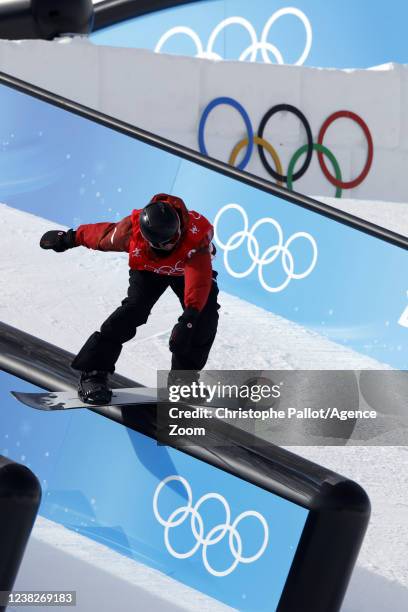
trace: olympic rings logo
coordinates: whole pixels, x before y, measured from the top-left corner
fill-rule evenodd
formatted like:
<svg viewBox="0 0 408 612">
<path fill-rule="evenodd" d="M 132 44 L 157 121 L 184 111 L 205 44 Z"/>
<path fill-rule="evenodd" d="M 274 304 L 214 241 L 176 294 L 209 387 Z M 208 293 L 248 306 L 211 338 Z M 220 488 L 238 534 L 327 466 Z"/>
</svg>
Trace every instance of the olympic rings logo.
<svg viewBox="0 0 408 612">
<path fill-rule="evenodd" d="M 260 218 L 249 231 L 249 222 L 248 217 L 243 207 L 233 202 L 222 207 L 217 213 L 214 220 L 214 239 L 224 252 L 224 265 L 229 274 L 235 278 L 243 278 L 249 275 L 258 264 L 258 276 L 261 286 L 270 293 L 277 293 L 285 289 L 291 280 L 297 280 L 305 278 L 313 271 L 317 262 L 318 254 L 318 248 L 315 240 L 308 232 L 296 232 L 284 242 L 282 227 L 276 220 L 270 217 Z M 218 226 L 221 218 L 227 210 L 236 210 L 241 214 L 244 225 L 244 229 L 236 232 L 230 236 L 226 243 L 222 242 L 218 234 Z M 295 266 L 294 258 L 289 249 L 290 245 L 297 239 L 303 239 L 308 241 L 312 248 L 312 258 L 308 267 L 302 272 L 294 272 Z M 246 270 L 239 272 L 234 271 L 229 264 L 228 257 L 229 253 L 239 248 L 243 243 L 247 239 L 247 249 L 252 262 Z M 272 286 L 266 283 L 263 272 L 264 266 L 273 263 L 281 254 L 281 262 L 287 278 L 278 286 Z M 255 231 L 264 224 L 272 225 L 276 231 L 278 238 L 277 243 L 267 248 L 261 257 L 259 244 L 254 235 Z"/>
<path fill-rule="evenodd" d="M 348 110 L 340 110 L 330 115 L 324 122 L 320 129 L 316 143 L 313 143 L 312 131 L 309 123 L 304 114 L 294 106 L 289 104 L 279 104 L 272 107 L 265 113 L 260 122 L 257 134 L 255 134 L 249 115 L 241 104 L 236 100 L 230 97 L 217 97 L 206 106 L 203 112 L 199 123 L 198 136 L 199 151 L 208 156 L 205 140 L 205 125 L 208 117 L 214 108 L 221 105 L 228 105 L 238 111 L 246 126 L 247 136 L 235 145 L 230 155 L 228 163 L 234 165 L 241 150 L 246 147 L 245 155 L 236 168 L 244 170 L 251 158 L 255 144 L 257 146 L 261 162 L 267 173 L 271 176 L 281 185 L 285 182 L 289 189 L 293 190 L 293 183 L 305 174 L 311 162 L 313 151 L 317 151 L 320 166 L 326 178 L 336 189 L 336 197 L 340 198 L 344 189 L 351 189 L 361 184 L 368 174 L 372 165 L 374 150 L 372 136 L 367 125 L 359 115 Z M 355 122 L 362 129 L 367 141 L 368 148 L 366 161 L 363 169 L 357 177 L 349 181 L 343 181 L 339 164 L 333 153 L 323 144 L 324 137 L 330 125 L 340 118 L 347 118 Z M 283 174 L 282 165 L 277 151 L 264 137 L 265 128 L 269 120 L 279 112 L 289 112 L 298 117 L 305 129 L 307 143 L 299 148 L 293 155 L 288 166 L 287 175 Z M 295 172 L 296 164 L 301 156 L 307 154 L 301 167 Z M 335 175 L 331 174 L 324 159 L 324 155 L 328 158 L 332 165 Z M 275 168 L 271 166 L 264 152 L 268 151 L 274 162 Z"/>
<path fill-rule="evenodd" d="M 164 34 L 160 38 L 154 50 L 156 52 L 160 52 L 164 44 L 171 38 L 176 35 L 180 34 L 188 36 L 194 43 L 196 47 L 196 57 L 219 60 L 223 59 L 220 55 L 214 52 L 214 44 L 220 32 L 230 25 L 240 25 L 247 31 L 250 37 L 251 43 L 239 56 L 239 61 L 244 61 L 248 59 L 254 63 L 260 50 L 264 63 L 271 63 L 270 54 L 272 54 L 278 64 L 284 64 L 284 60 L 281 53 L 277 47 L 269 42 L 268 39 L 271 27 L 278 19 L 286 15 L 292 15 L 298 18 L 302 23 L 305 29 L 306 37 L 305 47 L 302 53 L 295 63 L 295 65 L 302 65 L 306 60 L 310 52 L 312 44 L 312 28 L 310 22 L 304 13 L 299 9 L 292 7 L 285 7 L 272 14 L 265 24 L 259 41 L 253 25 L 245 18 L 238 16 L 229 17 L 220 22 L 213 30 L 208 40 L 207 46 L 205 50 L 201 41 L 198 35 L 192 28 L 184 26 L 177 26 L 170 29 Z"/>
<path fill-rule="evenodd" d="M 248 564 L 255 562 L 261 557 L 267 546 L 269 538 L 269 530 L 266 520 L 260 513 L 253 510 L 243 511 L 231 524 L 231 509 L 226 499 L 221 495 L 214 492 L 205 494 L 193 505 L 193 498 L 191 486 L 184 477 L 177 475 L 172 475 L 163 479 L 156 488 L 153 499 L 153 509 L 156 519 L 164 528 L 164 541 L 169 554 L 178 559 L 184 559 L 192 557 L 201 546 L 203 563 L 208 572 L 213 576 L 222 577 L 229 575 L 235 570 L 239 563 Z M 158 498 L 164 487 L 171 481 L 179 482 L 184 486 L 188 499 L 187 504 L 175 509 L 166 520 L 162 517 L 158 509 Z M 238 525 L 249 516 L 259 521 L 263 529 L 263 541 L 255 554 L 248 556 L 242 556 L 243 546 L 241 535 L 238 530 Z M 234 559 L 231 565 L 223 570 L 216 570 L 210 564 L 208 558 L 208 548 L 217 544 L 228 534 L 229 549 Z M 189 515 L 191 515 L 190 524 L 192 532 L 196 541 L 192 548 L 185 552 L 177 552 L 170 541 L 170 532 L 185 522 Z M 225 521 L 211 528 L 205 536 L 204 521 L 198 509 L 208 500 L 218 500 L 225 510 Z"/>
<path fill-rule="evenodd" d="M 175 275 L 184 273 L 184 267 L 183 260 L 179 260 L 173 265 L 175 266 L 169 265 L 156 266 L 149 264 L 145 264 L 144 269 L 160 274 Z"/>
</svg>

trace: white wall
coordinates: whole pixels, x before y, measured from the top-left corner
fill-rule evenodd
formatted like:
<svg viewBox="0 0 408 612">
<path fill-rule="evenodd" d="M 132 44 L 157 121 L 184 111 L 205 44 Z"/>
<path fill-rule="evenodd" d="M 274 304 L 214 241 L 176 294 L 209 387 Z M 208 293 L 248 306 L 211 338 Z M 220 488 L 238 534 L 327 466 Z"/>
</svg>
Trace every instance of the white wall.
<svg viewBox="0 0 408 612">
<path fill-rule="evenodd" d="M 374 144 L 374 160 L 369 174 L 360 186 L 343 192 L 343 197 L 408 202 L 408 190 L 405 177 L 408 164 L 408 65 L 391 64 L 367 70 L 341 70 L 235 62 L 214 62 L 209 60 L 154 53 L 150 51 L 96 46 L 86 39 L 68 40 L 64 42 L 28 41 L 18 42 L 0 41 L 0 70 L 24 79 L 113 116 L 191 147 L 198 148 L 197 134 L 200 115 L 208 102 L 218 96 L 234 97 L 246 108 L 256 132 L 262 115 L 272 106 L 281 103 L 289 103 L 299 108 L 310 121 L 315 143 L 322 122 L 334 111 L 345 109 L 358 113 L 370 128 Z M 348 119 L 341 119 L 329 128 L 324 143 L 338 159 L 344 180 L 349 181 L 360 173 L 366 159 L 367 145 L 362 130 Z M 210 116 L 205 131 L 207 149 L 212 156 L 227 161 L 232 148 L 245 134 L 244 123 L 234 109 L 225 106 L 216 108 Z M 285 171 L 293 152 L 305 142 L 304 131 L 298 120 L 288 113 L 281 113 L 271 121 L 265 135 L 278 151 Z M 314 152 L 311 167 L 295 185 L 296 190 L 312 195 L 333 196 L 335 189 L 323 175 Z M 258 153 L 255 149 L 246 170 L 269 179 L 261 164 Z"/>
</svg>

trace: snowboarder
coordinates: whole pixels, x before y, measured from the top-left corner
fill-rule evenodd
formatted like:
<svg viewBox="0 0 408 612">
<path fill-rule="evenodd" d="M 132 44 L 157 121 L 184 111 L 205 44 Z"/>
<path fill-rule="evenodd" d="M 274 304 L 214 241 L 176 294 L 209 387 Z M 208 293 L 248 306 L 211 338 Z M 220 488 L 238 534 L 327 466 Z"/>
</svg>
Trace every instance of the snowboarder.
<svg viewBox="0 0 408 612">
<path fill-rule="evenodd" d="M 137 209 L 117 223 L 109 222 L 81 225 L 76 229 L 47 231 L 40 240 L 41 248 L 62 252 L 74 247 L 82 246 L 102 251 L 124 251 L 129 253 L 130 278 L 127 296 L 102 325 L 99 331 L 90 336 L 72 362 L 71 367 L 80 372 L 78 394 L 82 401 L 94 404 L 109 403 L 112 394 L 108 375 L 113 373 L 124 343 L 134 337 L 138 326 L 146 323 L 153 306 L 169 285 L 180 300 L 183 311 L 171 333 L 169 346 L 172 356 L 169 383 L 180 382 L 177 371 L 188 371 L 184 381 L 191 382 L 198 380 L 199 372 L 205 365 L 217 331 L 219 306 L 218 301 L 217 272 L 212 269 L 212 257 L 215 253 L 215 248 L 211 241 L 213 237 L 213 227 L 204 216 L 192 210 L 188 210 L 181 198 L 166 194 L 157 194 L 144 209 Z"/>
</svg>

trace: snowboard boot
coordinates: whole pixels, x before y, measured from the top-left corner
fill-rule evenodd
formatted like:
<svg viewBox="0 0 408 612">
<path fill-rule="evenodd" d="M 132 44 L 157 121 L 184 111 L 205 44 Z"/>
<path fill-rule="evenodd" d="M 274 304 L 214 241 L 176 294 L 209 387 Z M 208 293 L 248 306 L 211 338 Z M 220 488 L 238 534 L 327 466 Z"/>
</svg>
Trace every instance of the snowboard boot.
<svg viewBox="0 0 408 612">
<path fill-rule="evenodd" d="M 200 372 L 193 370 L 170 370 L 167 381 L 167 388 L 171 385 L 190 385 L 194 382 L 199 382 Z"/>
<path fill-rule="evenodd" d="M 186 385 L 191 386 L 193 382 L 199 383 L 200 377 L 200 371 L 194 370 L 170 370 L 167 381 L 167 389 L 169 389 L 171 385 L 182 386 Z M 200 389 L 200 395 L 202 402 L 209 397 L 208 391 L 204 388 Z"/>
<path fill-rule="evenodd" d="M 108 372 L 95 370 L 90 372 L 82 372 L 80 378 L 78 389 L 78 397 L 85 403 L 96 405 L 102 405 L 109 404 L 112 396 L 112 392 L 108 384 Z"/>
</svg>

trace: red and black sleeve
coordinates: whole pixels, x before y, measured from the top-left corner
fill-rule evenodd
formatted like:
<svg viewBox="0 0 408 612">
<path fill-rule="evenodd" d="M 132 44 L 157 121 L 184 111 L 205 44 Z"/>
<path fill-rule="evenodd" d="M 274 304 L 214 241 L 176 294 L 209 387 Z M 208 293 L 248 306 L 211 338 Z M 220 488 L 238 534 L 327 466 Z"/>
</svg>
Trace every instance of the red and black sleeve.
<svg viewBox="0 0 408 612">
<path fill-rule="evenodd" d="M 103 251 L 123 251 L 128 252 L 132 229 L 131 215 L 116 223 L 106 222 L 80 225 L 77 229 L 75 235 L 76 246 L 84 246 L 88 248 Z"/>
</svg>

